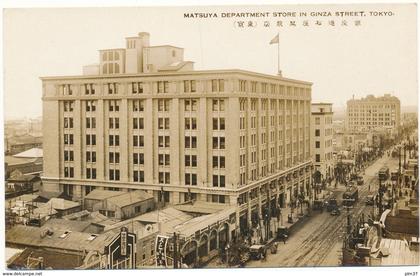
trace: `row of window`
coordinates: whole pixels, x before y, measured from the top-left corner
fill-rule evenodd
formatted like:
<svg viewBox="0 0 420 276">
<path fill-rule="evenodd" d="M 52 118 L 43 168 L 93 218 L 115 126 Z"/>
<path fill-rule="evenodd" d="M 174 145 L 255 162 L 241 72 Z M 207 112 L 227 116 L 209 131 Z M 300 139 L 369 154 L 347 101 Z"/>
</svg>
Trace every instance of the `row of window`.
<svg viewBox="0 0 420 276">
<path fill-rule="evenodd" d="M 219 118 L 213 118 L 213 130 L 225 130 L 225 118 L 221 117 Z M 197 119 L 186 117 L 185 120 L 185 130 L 193 130 L 197 129 Z M 158 129 L 170 129 L 170 118 L 158 118 Z M 109 117 L 109 129 L 119 129 L 120 125 L 119 118 L 115 117 Z M 144 118 L 133 118 L 133 129 L 144 129 Z M 96 117 L 86 117 L 86 128 L 96 129 Z M 73 128 L 73 118 L 65 117 L 64 120 L 64 128 Z M 251 116 L 251 129 L 254 129 L 256 126 L 256 118 Z M 240 129 L 244 129 L 245 122 L 245 118 L 240 118 Z M 262 122 L 265 122 L 262 117 Z M 273 141 L 273 137 L 270 139 Z"/>
<path fill-rule="evenodd" d="M 332 117 L 325 117 L 324 122 L 326 124 L 332 124 Z M 315 117 L 315 125 L 320 125 L 321 121 L 321 118 L 319 117 Z"/>
<path fill-rule="evenodd" d="M 310 90 L 302 88 L 280 86 L 275 84 L 261 83 L 254 81 L 239 80 L 239 92 L 266 93 L 278 94 L 288 96 L 295 96 L 306 97 L 310 95 Z M 101 71 L 105 74 L 121 73 L 120 65 L 116 59 L 111 59 L 109 60 L 105 60 Z M 225 92 L 225 79 L 213 79 L 211 82 L 211 92 Z M 170 93 L 170 81 L 156 81 L 155 93 Z M 197 91 L 195 80 L 183 80 L 183 89 L 185 93 L 193 93 Z M 144 83 L 140 82 L 130 82 L 131 94 L 139 94 L 144 93 Z M 68 84 L 62 84 L 59 88 L 62 95 L 73 95 L 72 85 Z M 83 84 L 86 95 L 95 95 L 95 83 L 87 83 Z M 107 83 L 106 86 L 109 94 L 118 94 L 118 83 Z M 387 106 L 384 108 L 388 108 L 391 106 Z"/>
<path fill-rule="evenodd" d="M 266 93 L 270 93 L 275 94 L 279 93 L 281 95 L 291 96 L 298 97 L 298 96 L 302 97 L 306 97 L 310 96 L 310 89 L 308 89 L 293 87 L 267 83 L 262 83 L 254 81 L 240 80 L 239 83 L 239 92 Z"/>
<path fill-rule="evenodd" d="M 197 111 L 198 99 L 184 99 L 184 111 Z M 220 112 L 221 111 L 225 111 L 225 100 L 221 99 L 212 99 L 212 111 Z M 158 111 L 169 111 L 170 101 L 169 99 L 158 99 Z M 108 110 L 111 112 L 118 112 L 120 109 L 120 100 L 108 100 Z M 144 112 L 144 100 L 132 100 L 133 111 L 137 111 Z M 96 111 L 96 102 L 91 100 L 86 102 L 85 110 L 88 112 L 92 112 Z M 73 111 L 74 107 L 74 101 L 64 101 L 64 111 L 69 112 Z M 251 111 L 256 111 L 257 101 L 256 99 L 251 101 Z M 245 111 L 245 101 L 241 99 L 240 104 L 240 111 Z M 279 114 L 279 121 L 282 122 L 282 118 Z M 266 104 L 262 104 L 262 108 L 266 106 Z M 290 110 L 285 113 L 290 114 Z M 303 114 L 301 111 L 301 115 Z M 296 119 L 293 120 L 296 121 Z"/>
</svg>

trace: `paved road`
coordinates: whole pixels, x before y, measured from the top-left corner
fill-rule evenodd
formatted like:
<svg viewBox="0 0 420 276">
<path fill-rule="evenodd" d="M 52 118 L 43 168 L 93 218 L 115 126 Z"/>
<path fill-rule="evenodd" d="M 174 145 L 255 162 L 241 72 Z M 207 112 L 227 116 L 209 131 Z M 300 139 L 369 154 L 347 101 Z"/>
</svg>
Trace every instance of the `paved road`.
<svg viewBox="0 0 420 276">
<path fill-rule="evenodd" d="M 336 266 L 340 265 L 341 246 L 346 228 L 346 211 L 342 210 L 341 215 L 337 216 L 331 216 L 329 212 L 320 213 L 315 211 L 309 221 L 300 229 L 295 232 L 289 239 L 286 244 L 280 243 L 276 254 L 268 254 L 266 261 L 251 261 L 246 264 L 247 267 L 287 267 L 324 266 Z M 359 201 L 350 212 L 353 218 L 357 218 L 362 212 L 366 215 L 372 213 L 372 206 L 365 206 L 365 199 L 369 192 L 368 190 L 369 182 L 371 191 L 378 188 L 377 171 L 386 164 L 391 170 L 398 165 L 398 159 L 392 159 L 389 157 L 385 157 L 378 160 L 366 169 L 364 177 L 365 184 L 359 187 Z M 345 187 L 339 185 L 338 189 L 344 191 Z"/>
</svg>

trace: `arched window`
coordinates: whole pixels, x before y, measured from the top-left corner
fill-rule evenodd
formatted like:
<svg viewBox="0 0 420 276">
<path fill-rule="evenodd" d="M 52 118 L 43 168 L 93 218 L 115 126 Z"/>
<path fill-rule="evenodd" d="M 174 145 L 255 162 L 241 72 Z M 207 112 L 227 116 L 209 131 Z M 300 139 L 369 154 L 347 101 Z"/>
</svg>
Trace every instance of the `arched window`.
<svg viewBox="0 0 420 276">
<path fill-rule="evenodd" d="M 113 63 L 110 63 L 109 66 L 109 74 L 113 74 Z"/>
<path fill-rule="evenodd" d="M 107 74 L 108 70 L 107 72 L 107 64 L 104 64 L 103 67 L 103 71 L 102 69 L 103 73 L 103 74 Z"/>
</svg>

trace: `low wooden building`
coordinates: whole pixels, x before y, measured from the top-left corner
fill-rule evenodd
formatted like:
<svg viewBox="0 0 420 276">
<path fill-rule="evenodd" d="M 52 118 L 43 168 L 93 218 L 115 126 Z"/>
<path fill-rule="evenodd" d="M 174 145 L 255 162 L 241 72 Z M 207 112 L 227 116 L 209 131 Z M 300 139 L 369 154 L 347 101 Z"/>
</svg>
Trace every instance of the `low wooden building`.
<svg viewBox="0 0 420 276">
<path fill-rule="evenodd" d="M 128 219 L 154 210 L 155 204 L 153 196 L 143 191 L 139 190 L 128 192 L 112 191 L 95 189 L 84 198 L 84 207 L 89 211 L 98 211 L 102 214 L 110 218 L 121 220 Z"/>
</svg>

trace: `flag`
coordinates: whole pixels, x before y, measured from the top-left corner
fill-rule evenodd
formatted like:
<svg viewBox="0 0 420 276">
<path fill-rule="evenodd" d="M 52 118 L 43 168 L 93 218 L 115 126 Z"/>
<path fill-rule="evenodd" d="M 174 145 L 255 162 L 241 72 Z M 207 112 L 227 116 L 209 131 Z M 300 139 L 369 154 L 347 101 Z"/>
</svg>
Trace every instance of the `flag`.
<svg viewBox="0 0 420 276">
<path fill-rule="evenodd" d="M 279 42 L 279 34 L 278 34 L 270 41 L 270 45 L 273 44 L 278 44 Z"/>
</svg>

